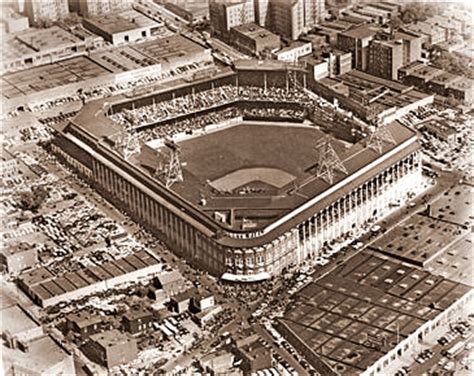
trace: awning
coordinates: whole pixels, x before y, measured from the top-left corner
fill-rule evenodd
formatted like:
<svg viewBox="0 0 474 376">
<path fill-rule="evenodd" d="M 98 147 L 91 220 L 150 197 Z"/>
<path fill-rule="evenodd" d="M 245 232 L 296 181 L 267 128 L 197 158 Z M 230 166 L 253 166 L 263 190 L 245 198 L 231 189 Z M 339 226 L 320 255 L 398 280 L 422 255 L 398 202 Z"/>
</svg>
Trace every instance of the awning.
<svg viewBox="0 0 474 376">
<path fill-rule="evenodd" d="M 222 280 L 225 280 L 235 282 L 257 282 L 265 280 L 270 279 L 270 274 L 267 272 L 259 272 L 261 273 L 246 275 L 241 275 L 229 273 L 224 273 L 221 277 Z"/>
</svg>

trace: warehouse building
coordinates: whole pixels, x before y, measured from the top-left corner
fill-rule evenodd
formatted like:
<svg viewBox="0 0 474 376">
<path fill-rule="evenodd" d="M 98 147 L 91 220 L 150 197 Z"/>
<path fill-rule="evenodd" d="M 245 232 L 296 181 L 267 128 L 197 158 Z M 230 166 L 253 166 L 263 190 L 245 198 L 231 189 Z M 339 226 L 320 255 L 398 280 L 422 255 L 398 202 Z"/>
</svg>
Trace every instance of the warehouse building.
<svg viewBox="0 0 474 376">
<path fill-rule="evenodd" d="M 100 265 L 92 266 L 88 268 L 57 275 L 53 273 L 46 268 L 38 268 L 20 275 L 18 284 L 23 291 L 28 294 L 33 301 L 43 307 L 51 306 L 63 301 L 79 299 L 85 296 L 112 288 L 116 286 L 124 284 L 128 282 L 132 282 L 155 275 L 162 271 L 162 266 L 156 257 L 147 252 L 141 251 L 117 260 L 106 262 Z"/>
<path fill-rule="evenodd" d="M 367 376 L 386 374 L 391 364 L 412 350 L 427 336 L 441 325 L 445 325 L 454 320 L 472 304 L 473 291 L 467 286 L 410 266 L 390 258 L 373 255 L 365 251 L 358 254 L 326 276 L 314 283 L 310 284 L 298 293 L 295 302 L 289 306 L 283 318 L 278 320 L 277 330 L 315 367 L 318 372 L 325 375 L 356 374 Z"/>
</svg>

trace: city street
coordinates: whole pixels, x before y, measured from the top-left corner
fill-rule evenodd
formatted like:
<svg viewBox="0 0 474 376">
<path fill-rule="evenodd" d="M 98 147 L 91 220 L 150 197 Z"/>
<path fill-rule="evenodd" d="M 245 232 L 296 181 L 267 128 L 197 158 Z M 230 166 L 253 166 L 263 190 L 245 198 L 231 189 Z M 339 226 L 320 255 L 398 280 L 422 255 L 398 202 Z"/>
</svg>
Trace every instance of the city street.
<svg viewBox="0 0 474 376">
<path fill-rule="evenodd" d="M 454 373 L 454 375 L 466 376 L 472 374 L 472 370 L 466 370 L 460 362 L 468 353 L 467 348 L 459 354 L 453 359 L 447 359 L 442 353 L 442 351 L 451 348 L 457 343 L 461 341 L 467 343 L 473 340 L 473 336 L 472 331 L 468 338 L 462 338 L 459 336 L 452 342 L 448 345 L 442 346 L 436 341 L 450 330 L 448 323 L 431 332 L 429 336 L 424 338 L 413 350 L 404 354 L 403 357 L 392 366 L 389 371 L 395 373 L 404 366 L 411 368 L 410 374 L 415 375 L 432 374 L 437 371 L 439 375 L 444 375 Z M 435 355 L 421 364 L 415 361 L 415 357 L 423 351 L 431 349 Z M 451 361 L 454 362 L 455 367 L 450 370 L 443 369 L 443 366 Z M 470 313 L 467 309 L 464 313 L 465 317 Z"/>
</svg>

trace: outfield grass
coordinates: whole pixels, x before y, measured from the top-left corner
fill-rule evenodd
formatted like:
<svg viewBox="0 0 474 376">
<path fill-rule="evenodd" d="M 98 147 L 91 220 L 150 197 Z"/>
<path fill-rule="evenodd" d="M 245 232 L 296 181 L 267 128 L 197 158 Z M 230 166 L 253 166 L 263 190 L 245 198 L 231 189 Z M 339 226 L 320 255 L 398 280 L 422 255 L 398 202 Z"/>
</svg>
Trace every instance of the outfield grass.
<svg viewBox="0 0 474 376">
<path fill-rule="evenodd" d="M 182 162 L 186 163 L 185 170 L 204 183 L 207 180 L 214 181 L 240 169 L 267 168 L 280 170 L 299 179 L 307 175 L 305 171 L 317 162 L 317 154 L 315 146 L 324 134 L 313 127 L 290 125 L 286 126 L 278 125 L 268 125 L 253 123 L 246 123 L 185 141 L 180 143 Z M 242 176 L 244 182 L 248 180 Z M 233 182 L 233 186 L 239 182 Z"/>
</svg>

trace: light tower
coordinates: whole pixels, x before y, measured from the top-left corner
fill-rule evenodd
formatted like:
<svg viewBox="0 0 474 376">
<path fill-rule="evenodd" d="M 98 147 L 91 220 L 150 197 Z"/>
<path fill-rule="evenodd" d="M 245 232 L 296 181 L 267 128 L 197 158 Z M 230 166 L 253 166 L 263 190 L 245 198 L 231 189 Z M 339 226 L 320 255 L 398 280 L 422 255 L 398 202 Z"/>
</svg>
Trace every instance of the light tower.
<svg viewBox="0 0 474 376">
<path fill-rule="evenodd" d="M 119 133 L 117 142 L 117 146 L 120 152 L 127 161 L 131 155 L 135 154 L 140 152 L 140 143 L 138 138 L 138 134 L 134 131 L 133 127 L 127 127 Z"/>
<path fill-rule="evenodd" d="M 368 140 L 367 145 L 368 148 L 372 149 L 378 153 L 381 154 L 383 150 L 383 145 L 384 143 L 396 145 L 396 141 L 394 139 L 392 135 L 386 126 L 377 125 L 374 130 L 371 134 Z"/>
<path fill-rule="evenodd" d="M 336 171 L 346 174 L 348 174 L 347 170 L 331 144 L 330 136 L 326 136 L 315 147 L 319 154 L 318 159 L 316 173 L 316 178 L 321 178 L 327 182 L 327 183 L 332 184 L 334 180 L 334 176 Z"/>
<path fill-rule="evenodd" d="M 165 184 L 166 188 L 170 188 L 174 183 L 183 181 L 183 176 L 180 158 L 180 147 L 173 141 L 169 139 L 165 139 L 165 145 L 167 153 L 162 153 L 162 158 L 164 155 L 164 159 L 160 160 L 159 164 L 155 172 L 155 175 L 163 180 Z"/>
</svg>

